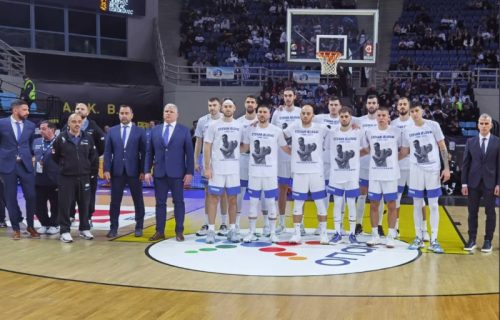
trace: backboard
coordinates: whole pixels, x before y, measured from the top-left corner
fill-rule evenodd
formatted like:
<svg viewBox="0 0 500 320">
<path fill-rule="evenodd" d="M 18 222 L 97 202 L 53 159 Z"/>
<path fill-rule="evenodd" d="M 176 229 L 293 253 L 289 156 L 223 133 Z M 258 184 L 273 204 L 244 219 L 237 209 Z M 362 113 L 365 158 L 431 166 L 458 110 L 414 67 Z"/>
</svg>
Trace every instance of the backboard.
<svg viewBox="0 0 500 320">
<path fill-rule="evenodd" d="M 342 53 L 341 63 L 355 64 L 362 65 L 375 63 L 378 43 L 378 10 L 296 9 L 287 9 L 287 37 L 286 52 L 288 62 L 307 63 L 318 63 L 316 56 L 316 51 L 338 51 Z"/>
</svg>

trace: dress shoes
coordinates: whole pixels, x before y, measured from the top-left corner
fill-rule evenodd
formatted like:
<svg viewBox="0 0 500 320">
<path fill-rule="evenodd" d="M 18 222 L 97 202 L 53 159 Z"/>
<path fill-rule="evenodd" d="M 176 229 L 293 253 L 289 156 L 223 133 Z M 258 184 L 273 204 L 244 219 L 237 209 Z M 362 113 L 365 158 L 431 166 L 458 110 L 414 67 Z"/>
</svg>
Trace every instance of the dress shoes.
<svg viewBox="0 0 500 320">
<path fill-rule="evenodd" d="M 117 235 L 117 230 L 112 229 L 107 233 L 106 237 L 109 238 L 113 238 L 117 237 L 118 233 Z"/>
<path fill-rule="evenodd" d="M 164 233 L 155 232 L 155 234 L 149 238 L 149 241 L 157 241 L 165 239 L 165 237 Z"/>
<path fill-rule="evenodd" d="M 491 240 L 485 240 L 483 245 L 481 249 L 481 252 L 491 252 L 492 250 L 492 245 Z"/>
<path fill-rule="evenodd" d="M 142 237 L 143 235 L 143 230 L 141 229 L 135 229 L 134 236 L 137 237 Z"/>
<path fill-rule="evenodd" d="M 176 241 L 181 242 L 183 242 L 185 240 L 184 236 L 182 232 L 176 232 Z"/>
<path fill-rule="evenodd" d="M 0 228 L 7 228 L 8 226 L 5 220 L 1 220 L 3 221 L 0 221 Z"/>
<path fill-rule="evenodd" d="M 471 251 L 475 249 L 476 247 L 476 241 L 472 239 L 469 239 L 469 240 L 465 246 L 464 249 L 466 251 Z"/>
<path fill-rule="evenodd" d="M 19 231 L 15 231 L 14 229 L 12 236 L 12 240 L 20 240 L 21 238 L 21 232 Z"/>
<path fill-rule="evenodd" d="M 26 231 L 28 232 L 30 237 L 36 239 L 40 239 L 41 236 L 40 235 L 33 227 L 27 227 Z"/>
</svg>

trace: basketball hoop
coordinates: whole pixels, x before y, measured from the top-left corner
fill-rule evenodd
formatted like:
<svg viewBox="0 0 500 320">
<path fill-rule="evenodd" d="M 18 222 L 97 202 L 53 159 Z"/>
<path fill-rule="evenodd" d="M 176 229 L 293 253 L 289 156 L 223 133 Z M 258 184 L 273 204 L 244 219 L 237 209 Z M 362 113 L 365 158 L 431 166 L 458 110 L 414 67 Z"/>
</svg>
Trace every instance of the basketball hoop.
<svg viewBox="0 0 500 320">
<path fill-rule="evenodd" d="M 326 75 L 337 75 L 337 64 L 339 61 L 342 54 L 341 52 L 333 51 L 318 51 L 316 54 L 317 59 L 320 61 L 321 65 L 321 74 Z"/>
</svg>

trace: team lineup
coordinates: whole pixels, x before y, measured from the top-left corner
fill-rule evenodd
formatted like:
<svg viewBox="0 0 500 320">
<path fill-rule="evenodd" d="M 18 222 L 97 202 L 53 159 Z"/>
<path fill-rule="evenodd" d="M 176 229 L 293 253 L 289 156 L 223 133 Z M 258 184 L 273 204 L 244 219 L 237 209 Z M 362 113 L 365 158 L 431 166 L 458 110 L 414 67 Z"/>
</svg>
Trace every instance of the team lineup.
<svg viewBox="0 0 500 320">
<path fill-rule="evenodd" d="M 196 235 L 205 237 L 206 243 L 215 243 L 218 235 L 232 242 L 251 242 L 267 236 L 271 242 L 284 241 L 278 235 L 286 233 L 285 218 L 289 191 L 293 200 L 293 229 L 289 242 L 298 244 L 306 234 L 304 226 L 304 204 L 309 198 L 315 202 L 318 224 L 314 233 L 324 245 L 340 243 L 344 237 L 348 243 L 358 243 L 357 235 L 361 234 L 366 200 L 370 200 L 369 215 L 372 228 L 367 246 L 384 245 L 392 249 L 399 234 L 399 212 L 401 197 L 406 187 L 414 205 L 415 238 L 408 248 L 417 250 L 430 240 L 429 250 L 438 253 L 444 252 L 438 241 L 439 215 L 438 200 L 441 195 L 441 181 L 446 182 L 450 177 L 446 145 L 439 123 L 423 118 L 423 107 L 418 103 L 412 103 L 405 97 L 397 101 L 398 118 L 391 121 L 388 109 L 379 105 L 377 96 L 368 96 L 366 100 L 367 115 L 356 118 L 349 107 L 343 107 L 338 97 L 330 97 L 328 103 L 329 113 L 316 115 L 312 105 L 295 106 L 295 91 L 288 88 L 284 90 L 284 104 L 272 112 L 270 105 L 258 105 L 254 95 L 245 98 L 245 115 L 235 120 L 236 106 L 232 99 L 209 98 L 208 114 L 199 119 L 194 133 L 196 140 L 194 150 L 189 129 L 177 122 L 178 110 L 175 104 L 167 104 L 163 111 L 164 124 L 146 132 L 132 124 L 133 112 L 130 106 L 120 106 L 120 124 L 111 128 L 106 136 L 95 133 L 95 124 L 86 118 L 86 106 L 78 103 L 77 112 L 69 117 L 67 125 L 56 138 L 54 125 L 44 121 L 40 126 L 42 137 L 33 144 L 36 156 L 35 170 L 27 171 L 33 166 L 26 153 L 26 164 L 19 152 L 15 162 L 16 171 L 10 175 L 4 174 L 3 181 L 10 182 L 19 175 L 24 174 L 31 179 L 21 179 L 23 190 L 29 190 L 41 181 L 39 201 L 51 200 L 51 216 L 40 208 L 35 212 L 43 226 L 38 233 L 33 227 L 33 216 L 27 215 L 28 232 L 32 238 L 40 238 L 40 233 L 51 234 L 60 233 L 60 241 L 73 242 L 70 232 L 76 202 L 79 209 L 79 236 L 87 240 L 93 240 L 91 218 L 95 205 L 92 189 L 97 175 L 99 154 L 104 156 L 103 177 L 111 183 L 110 228 L 107 238 L 118 236 L 120 207 L 125 186 L 129 185 L 135 208 L 135 237 L 142 237 L 145 213 L 141 181 L 151 184 L 154 180 L 156 207 L 156 233 L 148 239 L 154 241 L 165 239 L 165 232 L 168 192 L 173 195 L 176 241 L 184 241 L 184 188 L 190 187 L 194 171 L 200 172 L 205 186 L 205 222 Z M 14 232 L 13 239 L 20 240 L 20 214 L 14 192 L 6 197 Z M 245 194 L 249 197 L 249 233 L 240 236 L 240 221 Z M 25 119 L 29 113 L 26 103 L 20 101 L 13 106 L 13 119 Z M 17 141 L 29 150 L 34 129 L 26 127 L 18 130 L 25 133 L 26 139 Z M 333 198 L 333 233 L 328 233 L 327 220 L 330 198 Z M 34 199 L 29 192 L 25 192 L 27 212 L 33 212 Z M 387 205 L 388 231 L 386 236 L 382 226 L 385 201 Z M 259 211 L 263 216 L 263 231 L 257 235 L 256 228 Z M 6 123 L 5 135 L 11 137 L 7 131 L 17 129 L 19 122 Z M 425 198 L 429 207 L 431 232 L 427 232 Z M 220 205 L 221 224 L 216 233 L 215 222 Z M 346 205 L 348 209 L 347 224 L 343 223 Z M 202 163 L 197 162 L 203 149 Z M 57 200 L 53 195 L 58 188 Z"/>
<path fill-rule="evenodd" d="M 368 96 L 366 101 L 367 115 L 357 118 L 352 116 L 352 109 L 342 106 L 339 97 L 329 97 L 329 114 L 315 115 L 312 105 L 295 106 L 295 91 L 287 87 L 284 91 L 284 104 L 272 113 L 270 106 L 258 105 L 255 96 L 247 96 L 245 100 L 245 115 L 235 120 L 236 104 L 230 99 L 211 98 L 208 102 L 208 114 L 198 120 L 195 134 L 196 140 L 194 156 L 195 170 L 201 171 L 206 187 L 206 215 L 204 224 L 196 234 L 206 237 L 206 243 L 214 243 L 217 236 L 225 236 L 232 242 L 250 242 L 259 240 L 255 225 L 260 211 L 263 215 L 262 237 L 268 237 L 273 242 L 279 242 L 278 235 L 286 232 L 285 219 L 287 196 L 290 189 L 293 201 L 293 230 L 288 242 L 300 244 L 306 233 L 303 222 L 305 200 L 312 199 L 316 205 L 318 226 L 314 233 L 324 245 L 340 243 L 344 238 L 350 243 L 358 243 L 356 236 L 361 234 L 366 198 L 370 199 L 371 238 L 365 243 L 369 246 L 383 245 L 392 249 L 399 234 L 399 210 L 402 194 L 406 186 L 414 204 L 415 239 L 407 248 L 416 250 L 425 246 L 423 241 L 430 241 L 429 249 L 436 253 L 444 253 L 437 239 L 439 224 L 438 198 L 441 194 L 441 181 L 446 182 L 450 177 L 448 154 L 440 126 L 434 121 L 423 119 L 423 107 L 418 103 L 410 103 L 408 98 L 400 98 L 397 103 L 399 117 L 391 122 L 389 110 L 379 106 L 377 96 Z M 239 226 L 244 194 L 249 195 L 249 233 L 241 236 Z M 327 233 L 327 214 L 330 196 L 334 202 L 333 216 L 334 224 L 333 233 Z M 385 235 L 382 228 L 384 201 L 387 205 L 389 231 L 383 242 L 381 237 Z M 427 231 L 424 197 L 429 205 L 431 233 Z M 215 231 L 215 220 L 220 203 L 221 225 L 219 231 Z M 344 207 L 348 206 L 348 226 L 343 225 Z M 202 166 L 196 163 L 203 148 Z"/>
</svg>

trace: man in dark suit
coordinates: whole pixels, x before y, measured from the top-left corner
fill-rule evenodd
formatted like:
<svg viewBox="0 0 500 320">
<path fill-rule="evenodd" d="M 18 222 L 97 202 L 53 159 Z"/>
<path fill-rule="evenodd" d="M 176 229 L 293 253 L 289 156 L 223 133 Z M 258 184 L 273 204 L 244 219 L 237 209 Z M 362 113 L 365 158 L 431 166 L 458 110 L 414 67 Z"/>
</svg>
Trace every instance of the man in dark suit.
<svg viewBox="0 0 500 320">
<path fill-rule="evenodd" d="M 144 164 L 146 148 L 146 134 L 144 130 L 132 124 L 133 114 L 132 107 L 125 105 L 121 105 L 119 111 L 120 124 L 112 127 L 107 134 L 105 142 L 104 159 L 104 176 L 107 181 L 111 181 L 111 200 L 109 213 L 111 222 L 110 229 L 107 235 L 108 238 L 116 238 L 119 225 L 120 206 L 122 201 L 123 193 L 126 183 L 129 186 L 135 209 L 135 219 L 136 223 L 135 232 L 135 237 L 141 237 L 143 233 L 143 226 L 145 211 L 142 189 L 142 182 L 144 179 Z"/>
<path fill-rule="evenodd" d="M 463 250 L 470 251 L 476 247 L 476 240 L 478 224 L 478 213 L 480 201 L 482 197 L 485 206 L 486 220 L 484 241 L 481 252 L 492 252 L 492 240 L 496 225 L 495 200 L 500 194 L 500 139 L 490 133 L 492 126 L 492 118 L 486 114 L 482 114 L 479 118 L 478 122 L 479 136 L 470 138 L 467 140 L 462 167 L 462 194 L 468 197 L 468 209 L 469 213 L 468 222 L 469 232 L 468 230 L 469 240 Z"/>
<path fill-rule="evenodd" d="M 177 241 L 184 241 L 183 227 L 185 211 L 183 188 L 191 184 L 192 177 L 194 170 L 194 155 L 189 128 L 177 123 L 178 113 L 177 105 L 171 104 L 167 104 L 164 108 L 163 115 L 164 121 L 163 125 L 158 125 L 152 129 L 146 155 L 145 168 L 145 179 L 148 183 L 152 182 L 151 170 L 154 163 L 154 178 L 156 205 L 156 233 L 148 240 L 153 241 L 161 240 L 165 238 L 164 232 L 166 219 L 166 203 L 169 190 L 171 191 L 174 205 L 174 213 L 176 224 L 175 232 Z"/>
<path fill-rule="evenodd" d="M 19 224 L 22 219 L 17 203 L 17 184 L 19 179 L 21 184 L 26 202 L 27 231 L 32 238 L 40 238 L 39 233 L 34 229 L 35 193 L 35 178 L 32 158 L 33 154 L 32 145 L 34 138 L 35 124 L 27 120 L 29 113 L 29 108 L 27 102 L 20 100 L 16 100 L 11 103 L 12 113 L 11 117 L 0 119 L 0 175 L 4 185 L 5 200 L 13 230 L 12 239 L 17 240 L 21 238 L 20 228 Z"/>
</svg>

